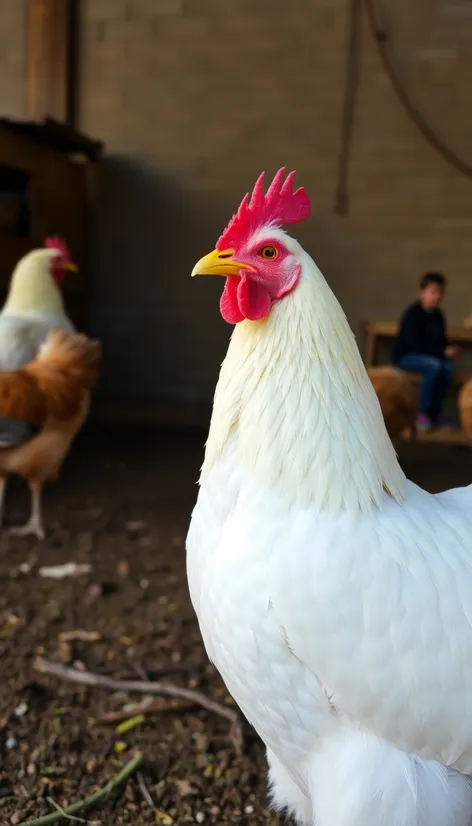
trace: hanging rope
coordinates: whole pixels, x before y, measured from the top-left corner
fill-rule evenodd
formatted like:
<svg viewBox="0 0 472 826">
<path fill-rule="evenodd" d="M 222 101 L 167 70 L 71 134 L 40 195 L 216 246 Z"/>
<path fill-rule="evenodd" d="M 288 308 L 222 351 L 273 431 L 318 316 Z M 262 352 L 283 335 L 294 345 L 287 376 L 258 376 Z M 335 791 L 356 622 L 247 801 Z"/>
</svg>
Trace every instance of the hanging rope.
<svg viewBox="0 0 472 826">
<path fill-rule="evenodd" d="M 349 214 L 349 193 L 348 189 L 351 143 L 354 125 L 355 114 L 361 67 L 361 24 L 362 0 L 349 0 L 349 11 L 347 53 L 345 69 L 344 88 L 340 149 L 339 153 L 334 211 L 339 214 Z M 365 0 L 367 16 L 373 36 L 376 42 L 383 67 L 390 81 L 396 95 L 407 114 L 431 146 L 452 166 L 467 177 L 472 178 L 472 166 L 460 158 L 438 135 L 416 108 L 401 82 L 391 62 L 388 51 L 388 36 L 378 20 L 375 7 L 375 0 Z"/>
<path fill-rule="evenodd" d="M 373 35 L 376 41 L 383 66 L 389 78 L 396 95 L 410 118 L 416 125 L 426 139 L 444 159 L 460 172 L 468 177 L 472 177 L 472 166 L 465 162 L 452 150 L 442 140 L 415 107 L 400 81 L 390 61 L 387 48 L 388 36 L 379 24 L 376 14 L 374 0 L 365 0 L 367 13 Z"/>
<path fill-rule="evenodd" d="M 361 21 L 362 0 L 349 0 L 349 12 L 347 54 L 345 69 L 344 96 L 342 117 L 340 149 L 338 163 L 337 180 L 334 211 L 339 214 L 347 214 L 349 209 L 349 198 L 348 187 L 351 141 L 353 131 L 355 111 L 359 84 L 361 64 Z"/>
</svg>

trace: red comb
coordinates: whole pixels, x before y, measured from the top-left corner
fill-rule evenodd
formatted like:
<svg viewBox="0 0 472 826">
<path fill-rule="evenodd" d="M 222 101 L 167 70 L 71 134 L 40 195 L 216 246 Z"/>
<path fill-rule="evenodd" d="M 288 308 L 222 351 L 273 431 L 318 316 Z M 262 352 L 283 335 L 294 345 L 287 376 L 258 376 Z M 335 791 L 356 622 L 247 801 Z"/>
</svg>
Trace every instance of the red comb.
<svg viewBox="0 0 472 826">
<path fill-rule="evenodd" d="M 57 236 L 53 237 L 45 238 L 44 247 L 52 249 L 56 249 L 66 261 L 70 261 L 70 252 L 66 242 L 62 239 Z"/>
<path fill-rule="evenodd" d="M 300 188 L 293 192 L 292 187 L 295 172 L 290 172 L 283 183 L 285 169 L 283 166 L 276 174 L 265 195 L 263 189 L 264 172 L 260 175 L 256 182 L 251 196 L 247 193 L 239 208 L 218 240 L 216 246 L 219 250 L 231 247 L 263 226 L 271 225 L 279 228 L 287 224 L 294 224 L 306 220 L 309 215 L 311 207 L 309 198 L 304 188 Z"/>
</svg>

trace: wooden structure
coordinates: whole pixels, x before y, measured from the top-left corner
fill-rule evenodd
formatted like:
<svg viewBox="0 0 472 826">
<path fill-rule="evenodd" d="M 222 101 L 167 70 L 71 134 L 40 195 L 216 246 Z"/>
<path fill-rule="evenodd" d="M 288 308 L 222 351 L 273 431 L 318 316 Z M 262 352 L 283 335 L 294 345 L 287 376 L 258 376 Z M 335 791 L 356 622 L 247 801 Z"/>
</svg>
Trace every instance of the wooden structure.
<svg viewBox="0 0 472 826">
<path fill-rule="evenodd" d="M 20 121 L 0 116 L 0 303 L 4 301 L 11 273 L 18 260 L 31 249 L 42 245 L 46 236 L 56 234 L 64 237 L 70 248 L 73 259 L 80 267 L 79 273 L 69 276 L 64 283 L 64 291 L 69 313 L 78 326 L 82 326 L 86 315 L 87 295 L 86 267 L 87 261 L 87 246 L 86 239 L 89 165 L 100 157 L 102 145 L 74 131 L 76 82 L 77 0 L 28 0 L 28 120 Z"/>
<path fill-rule="evenodd" d="M 65 238 L 71 250 L 72 258 L 80 268 L 78 274 L 70 274 L 64 283 L 64 293 L 71 317 L 79 326 L 83 326 L 87 301 L 86 265 L 87 201 L 88 161 L 98 159 L 102 145 L 78 134 L 65 125 L 47 118 L 43 123 L 15 121 L 0 117 L 0 303 L 4 301 L 12 271 L 18 260 L 31 249 L 42 245 L 46 236 L 57 234 Z"/>
<path fill-rule="evenodd" d="M 361 334 L 365 339 L 364 359 L 366 367 L 371 367 L 376 365 L 377 361 L 377 353 L 379 342 L 387 340 L 393 341 L 397 334 L 398 330 L 398 323 L 389 321 L 377 322 L 363 322 L 361 325 Z M 472 347 L 472 328 L 463 326 L 449 326 L 447 332 L 448 338 L 451 343 L 458 344 L 464 347 Z M 456 385 L 460 386 L 472 376 L 471 371 L 456 371 L 454 378 Z"/>
<path fill-rule="evenodd" d="M 77 0 L 29 0 L 28 19 L 28 67 L 28 113 L 31 118 L 40 119 L 46 115 L 71 124 L 74 120 L 76 78 L 75 77 L 75 60 L 77 17 Z"/>
<path fill-rule="evenodd" d="M 381 342 L 389 341 L 392 343 L 397 334 L 398 323 L 390 321 L 378 321 L 376 322 L 361 322 L 360 329 L 360 338 L 365 340 L 364 359 L 367 368 L 377 365 L 378 348 Z M 462 430 L 450 431 L 434 430 L 429 432 L 418 432 L 417 438 L 426 441 L 437 441 L 442 443 L 459 444 L 468 444 L 468 440 Z M 449 326 L 447 331 L 448 339 L 453 343 L 458 344 L 464 348 L 472 348 L 472 327 L 460 326 Z M 454 381 L 457 387 L 462 386 L 472 375 L 471 371 L 454 371 Z M 415 379 L 419 382 L 420 376 L 412 374 Z"/>
</svg>

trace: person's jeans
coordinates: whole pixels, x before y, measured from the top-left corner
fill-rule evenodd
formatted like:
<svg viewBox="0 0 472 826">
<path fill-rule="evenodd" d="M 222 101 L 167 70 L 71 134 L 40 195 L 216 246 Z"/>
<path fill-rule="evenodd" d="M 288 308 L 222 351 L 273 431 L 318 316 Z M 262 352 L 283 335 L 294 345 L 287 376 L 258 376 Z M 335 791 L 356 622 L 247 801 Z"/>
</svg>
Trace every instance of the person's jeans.
<svg viewBox="0 0 472 826">
<path fill-rule="evenodd" d="M 440 416 L 442 405 L 452 380 L 453 368 L 449 360 L 421 354 L 409 354 L 399 360 L 397 366 L 408 372 L 419 373 L 422 377 L 420 385 L 419 398 L 419 411 L 421 415 L 425 415 L 434 421 Z"/>
</svg>

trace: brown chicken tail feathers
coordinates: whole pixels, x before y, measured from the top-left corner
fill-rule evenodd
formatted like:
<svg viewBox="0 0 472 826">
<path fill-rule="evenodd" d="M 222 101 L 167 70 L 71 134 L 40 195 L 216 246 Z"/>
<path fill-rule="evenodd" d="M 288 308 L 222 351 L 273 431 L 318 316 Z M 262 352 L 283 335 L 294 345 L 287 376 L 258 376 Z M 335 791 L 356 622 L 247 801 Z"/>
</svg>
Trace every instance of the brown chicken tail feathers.
<svg viewBox="0 0 472 826">
<path fill-rule="evenodd" d="M 46 367 L 68 378 L 79 385 L 84 389 L 90 389 L 96 384 L 99 374 L 101 355 L 101 345 L 99 341 L 91 339 L 82 334 L 69 334 L 60 329 L 53 329 L 48 335 L 31 367 L 34 365 L 34 374 L 38 377 L 38 369 Z"/>
</svg>

